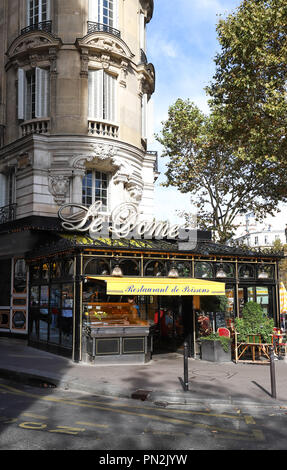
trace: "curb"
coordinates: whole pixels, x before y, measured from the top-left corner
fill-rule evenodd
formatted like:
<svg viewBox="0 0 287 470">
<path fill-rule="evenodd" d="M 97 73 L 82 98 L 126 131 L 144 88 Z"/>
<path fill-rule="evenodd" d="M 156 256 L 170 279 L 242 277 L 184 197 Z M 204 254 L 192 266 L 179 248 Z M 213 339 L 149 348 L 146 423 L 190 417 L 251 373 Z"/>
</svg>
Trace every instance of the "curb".
<svg viewBox="0 0 287 470">
<path fill-rule="evenodd" d="M 186 395 L 193 392 L 181 392 L 167 393 L 163 391 L 142 390 L 140 389 L 133 391 L 128 390 L 124 391 L 112 385 L 105 386 L 101 384 L 96 388 L 88 384 L 77 383 L 79 378 L 71 377 L 67 380 L 63 380 L 34 373 L 18 371 L 0 368 L 0 378 L 30 386 L 42 388 L 57 388 L 74 392 L 84 392 L 107 397 L 113 397 L 145 401 L 149 403 L 154 403 L 156 406 L 165 408 L 170 405 L 194 405 L 207 404 L 215 406 L 223 406 L 225 405 L 261 407 L 282 407 L 287 408 L 287 402 L 283 403 L 276 400 L 271 397 L 267 400 L 260 402 L 248 399 L 240 399 L 230 396 L 224 399 L 216 397 L 194 397 Z"/>
</svg>

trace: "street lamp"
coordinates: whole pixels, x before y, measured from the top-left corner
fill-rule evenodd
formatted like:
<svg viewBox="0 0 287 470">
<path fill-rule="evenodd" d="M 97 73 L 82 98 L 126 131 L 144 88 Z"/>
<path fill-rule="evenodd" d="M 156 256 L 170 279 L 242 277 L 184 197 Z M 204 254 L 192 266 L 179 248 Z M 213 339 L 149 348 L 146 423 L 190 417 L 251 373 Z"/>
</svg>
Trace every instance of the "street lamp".
<svg viewBox="0 0 287 470">
<path fill-rule="evenodd" d="M 269 274 L 268 273 L 265 269 L 264 265 L 262 263 L 259 270 L 258 278 L 261 279 L 265 279 L 269 278 Z"/>
<path fill-rule="evenodd" d="M 111 275 L 115 277 L 122 277 L 123 275 L 123 273 L 119 265 L 119 262 L 117 257 L 116 259 L 116 263 L 112 271 Z"/>
<path fill-rule="evenodd" d="M 216 277 L 219 278 L 225 278 L 227 277 L 226 273 L 223 268 L 223 263 L 221 258 L 220 262 L 219 269 L 216 273 Z"/>
<path fill-rule="evenodd" d="M 168 277 L 171 278 L 178 278 L 179 276 L 179 274 L 174 262 L 173 261 L 171 268 L 168 273 Z"/>
</svg>

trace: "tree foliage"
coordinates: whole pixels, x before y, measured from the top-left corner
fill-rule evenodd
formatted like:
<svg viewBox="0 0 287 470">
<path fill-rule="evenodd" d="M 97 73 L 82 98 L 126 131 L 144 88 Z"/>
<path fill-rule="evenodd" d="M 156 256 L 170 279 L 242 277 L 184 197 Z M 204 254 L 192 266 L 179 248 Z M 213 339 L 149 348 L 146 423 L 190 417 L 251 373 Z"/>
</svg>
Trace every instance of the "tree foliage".
<svg viewBox="0 0 287 470">
<path fill-rule="evenodd" d="M 213 112 L 208 116 L 204 115 L 194 103 L 179 99 L 169 109 L 168 118 L 163 124 L 161 134 L 156 137 L 163 146 L 162 156 L 168 157 L 165 186 L 175 186 L 183 193 L 190 193 L 192 205 L 196 207 L 198 227 L 202 229 L 210 229 L 214 231 L 218 240 L 224 242 L 231 237 L 236 229 L 236 217 L 244 211 L 255 211 L 259 217 L 275 210 L 277 201 L 273 193 L 268 191 L 268 187 L 271 187 L 272 176 L 270 171 L 267 182 L 265 177 L 258 178 L 258 164 L 248 160 L 243 161 L 234 156 L 232 146 L 227 144 L 218 131 L 220 124 L 220 116 Z M 266 168 L 270 166 L 268 160 L 259 167 Z M 182 215 L 188 217 L 188 213 L 182 211 Z"/>
<path fill-rule="evenodd" d="M 220 20 L 217 27 L 218 37 L 221 48 L 215 59 L 216 67 L 216 72 L 211 86 L 206 89 L 211 98 L 210 103 L 211 109 L 221 116 L 220 125 L 220 132 L 225 141 L 232 144 L 236 156 L 240 159 L 250 160 L 263 164 L 268 160 L 272 171 L 277 174 L 276 191 L 282 196 L 286 196 L 285 176 L 287 157 L 287 86 L 287 5 L 286 0 L 243 0 L 239 8 L 225 19 Z M 268 175 L 269 166 L 263 166 L 262 171 L 258 165 L 259 176 L 262 172 Z"/>
<path fill-rule="evenodd" d="M 163 123 L 162 133 L 158 139 L 164 147 L 163 156 L 169 157 L 166 175 L 166 186 L 176 186 L 182 193 L 190 192 L 198 211 L 199 227 L 215 229 L 219 241 L 224 241 L 234 234 L 236 215 L 253 210 L 259 219 L 268 213 L 272 215 L 280 202 L 287 202 L 287 186 L 286 182 L 287 164 L 287 0 L 243 0 L 235 12 L 220 20 L 217 26 L 218 38 L 221 48 L 215 59 L 216 69 L 212 82 L 207 89 L 211 114 L 207 117 L 190 101 L 179 100 L 170 108 L 167 121 Z"/>
</svg>

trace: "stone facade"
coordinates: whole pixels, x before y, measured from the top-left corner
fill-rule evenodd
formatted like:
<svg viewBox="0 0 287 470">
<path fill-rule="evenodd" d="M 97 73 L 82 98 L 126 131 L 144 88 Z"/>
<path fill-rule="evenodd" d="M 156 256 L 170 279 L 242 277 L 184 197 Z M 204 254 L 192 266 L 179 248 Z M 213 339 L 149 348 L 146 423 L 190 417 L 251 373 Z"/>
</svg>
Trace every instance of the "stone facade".
<svg viewBox="0 0 287 470">
<path fill-rule="evenodd" d="M 108 175 L 108 212 L 120 202 L 129 201 L 136 202 L 146 218 L 153 216 L 153 198 L 156 162 L 156 153 L 148 151 L 145 130 L 148 102 L 154 91 L 155 83 L 155 73 L 153 65 L 148 62 L 145 52 L 145 29 L 153 14 L 153 0 L 108 0 L 112 12 L 107 13 L 102 3 L 97 0 L 3 0 L 0 5 L 0 182 L 0 206 L 15 205 L 16 219 L 33 215 L 56 216 L 60 205 L 64 203 L 82 203 L 82 183 L 87 171 L 98 171 Z M 95 18 L 99 14 L 98 5 L 102 10 L 103 16 Z"/>
</svg>

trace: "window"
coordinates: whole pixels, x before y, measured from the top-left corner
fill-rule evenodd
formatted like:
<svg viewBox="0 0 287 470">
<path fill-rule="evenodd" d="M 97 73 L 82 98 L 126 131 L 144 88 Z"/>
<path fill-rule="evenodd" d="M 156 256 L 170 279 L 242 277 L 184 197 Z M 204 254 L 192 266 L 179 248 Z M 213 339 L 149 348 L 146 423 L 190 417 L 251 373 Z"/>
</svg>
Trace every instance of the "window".
<svg viewBox="0 0 287 470">
<path fill-rule="evenodd" d="M 88 114 L 90 119 L 95 119 L 112 121 L 114 122 L 116 118 L 116 114 L 115 110 L 116 106 L 116 78 L 102 70 L 89 70 L 89 105 Z"/>
<path fill-rule="evenodd" d="M 28 0 L 27 5 L 27 25 L 29 26 L 43 22 L 48 21 L 50 18 L 50 1 L 48 0 Z"/>
<path fill-rule="evenodd" d="M 89 21 L 97 22 L 114 28 L 116 27 L 116 0 L 89 0 Z"/>
<path fill-rule="evenodd" d="M 143 49 L 141 50 L 146 51 L 146 40 L 145 23 L 145 15 L 142 13 L 140 13 L 140 26 L 139 24 L 140 32 L 140 49 Z"/>
<path fill-rule="evenodd" d="M 82 188 L 82 202 L 85 206 L 89 206 L 98 201 L 102 201 L 102 210 L 107 212 L 108 206 L 108 175 L 99 171 L 92 170 L 88 170 L 85 175 L 83 179 Z"/>
<path fill-rule="evenodd" d="M 142 125 L 142 137 L 143 139 L 147 139 L 147 109 L 148 105 L 147 94 L 143 94 L 141 101 L 141 107 Z"/>
<path fill-rule="evenodd" d="M 18 71 L 18 119 L 29 120 L 37 118 L 44 118 L 49 116 L 49 94 L 50 83 L 48 70 L 37 67 L 34 69 L 29 71 L 19 68 Z"/>
<path fill-rule="evenodd" d="M 15 189 L 16 184 L 15 177 L 15 168 L 11 168 L 9 172 L 5 174 L 4 173 L 0 173 L 0 208 L 2 207 L 11 205 L 15 203 Z"/>
</svg>

